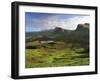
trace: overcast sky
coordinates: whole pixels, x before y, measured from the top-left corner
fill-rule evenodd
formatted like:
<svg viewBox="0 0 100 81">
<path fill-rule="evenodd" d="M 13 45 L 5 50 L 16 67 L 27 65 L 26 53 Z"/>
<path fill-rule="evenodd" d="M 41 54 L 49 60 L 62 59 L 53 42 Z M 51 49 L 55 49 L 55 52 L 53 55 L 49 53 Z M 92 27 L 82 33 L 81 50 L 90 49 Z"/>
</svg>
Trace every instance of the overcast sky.
<svg viewBox="0 0 100 81">
<path fill-rule="evenodd" d="M 75 30 L 78 24 L 80 24 L 89 23 L 90 19 L 89 21 L 89 15 L 83 15 L 69 14 L 57 14 L 53 13 L 55 14 L 51 13 L 40 13 L 26 12 L 25 15 L 25 26 L 26 30 L 24 31 L 29 32 L 31 32 L 44 30 L 53 29 L 56 27 L 60 27 L 68 30 Z"/>
</svg>

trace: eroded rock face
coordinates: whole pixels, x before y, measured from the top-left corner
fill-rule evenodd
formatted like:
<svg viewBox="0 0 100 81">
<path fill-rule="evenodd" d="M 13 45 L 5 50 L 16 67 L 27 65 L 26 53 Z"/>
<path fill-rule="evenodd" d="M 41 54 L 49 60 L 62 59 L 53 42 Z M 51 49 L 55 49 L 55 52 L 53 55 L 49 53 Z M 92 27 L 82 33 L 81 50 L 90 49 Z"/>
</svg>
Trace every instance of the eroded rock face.
<svg viewBox="0 0 100 81">
<path fill-rule="evenodd" d="M 57 32 L 63 32 L 65 30 L 63 28 L 59 27 L 55 27 L 54 31 Z"/>
<path fill-rule="evenodd" d="M 89 23 L 85 23 L 84 26 L 85 28 L 89 28 L 90 24 Z"/>
<path fill-rule="evenodd" d="M 89 29 L 89 24 L 87 23 L 83 23 L 85 24 L 78 24 L 76 30 L 78 30 Z"/>
</svg>

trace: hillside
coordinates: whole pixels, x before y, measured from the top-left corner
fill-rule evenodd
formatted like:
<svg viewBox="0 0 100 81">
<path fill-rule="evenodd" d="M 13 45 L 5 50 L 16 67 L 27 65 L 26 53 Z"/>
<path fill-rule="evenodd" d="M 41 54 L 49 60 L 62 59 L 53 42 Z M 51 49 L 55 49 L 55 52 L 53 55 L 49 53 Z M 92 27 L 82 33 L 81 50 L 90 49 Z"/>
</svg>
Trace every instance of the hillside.
<svg viewBox="0 0 100 81">
<path fill-rule="evenodd" d="M 32 32 L 26 33 L 26 42 L 30 42 L 38 39 L 41 40 L 46 41 L 47 40 L 62 41 L 68 43 L 74 43 L 72 44 L 80 43 L 80 45 L 84 45 L 85 44 L 86 45 L 87 44 L 88 46 L 89 42 L 89 24 L 87 23 L 83 24 L 78 24 L 76 30 L 67 30 L 60 27 L 55 27 L 55 29 L 42 31 L 38 32 Z"/>
<path fill-rule="evenodd" d="M 83 24 L 78 24 L 76 30 L 67 30 L 60 27 L 55 27 L 55 28 L 51 30 L 47 30 L 38 32 L 34 32 L 26 33 L 26 42 L 25 46 L 26 44 L 25 57 L 25 66 L 26 68 L 30 68 L 47 67 L 52 67 L 69 66 L 76 66 L 89 65 L 90 60 L 89 59 L 89 24 L 87 23 Z"/>
</svg>

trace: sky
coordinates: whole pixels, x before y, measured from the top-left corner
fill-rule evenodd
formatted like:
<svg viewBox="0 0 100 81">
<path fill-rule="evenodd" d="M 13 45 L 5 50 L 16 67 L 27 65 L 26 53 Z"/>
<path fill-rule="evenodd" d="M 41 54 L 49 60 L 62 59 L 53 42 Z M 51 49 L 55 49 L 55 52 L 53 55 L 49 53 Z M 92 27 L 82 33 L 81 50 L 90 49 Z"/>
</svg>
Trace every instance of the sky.
<svg viewBox="0 0 100 81">
<path fill-rule="evenodd" d="M 80 24 L 89 23 L 90 19 L 89 21 L 90 17 L 89 19 L 90 16 L 88 15 L 84 15 L 80 14 L 82 15 L 76 14 L 65 14 L 51 13 L 39 13 L 29 12 L 25 12 L 25 31 L 28 32 L 33 32 L 46 30 L 53 29 L 56 27 L 60 27 L 64 29 L 71 30 L 75 30 L 76 29 L 78 24 Z"/>
</svg>

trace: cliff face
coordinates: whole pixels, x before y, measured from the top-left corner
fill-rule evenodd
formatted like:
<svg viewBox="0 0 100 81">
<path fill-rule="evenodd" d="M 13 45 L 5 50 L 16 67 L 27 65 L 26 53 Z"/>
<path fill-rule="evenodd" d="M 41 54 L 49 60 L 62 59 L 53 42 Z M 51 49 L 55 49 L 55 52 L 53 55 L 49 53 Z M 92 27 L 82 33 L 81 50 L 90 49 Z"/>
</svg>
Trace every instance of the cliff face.
<svg viewBox="0 0 100 81">
<path fill-rule="evenodd" d="M 57 32 L 64 32 L 64 29 L 60 27 L 55 27 L 54 31 Z"/>
<path fill-rule="evenodd" d="M 85 30 L 89 30 L 89 24 L 87 23 L 83 23 L 85 24 L 78 24 L 76 30 L 76 31 L 79 30 L 77 31 Z"/>
</svg>

